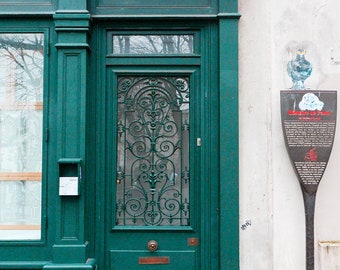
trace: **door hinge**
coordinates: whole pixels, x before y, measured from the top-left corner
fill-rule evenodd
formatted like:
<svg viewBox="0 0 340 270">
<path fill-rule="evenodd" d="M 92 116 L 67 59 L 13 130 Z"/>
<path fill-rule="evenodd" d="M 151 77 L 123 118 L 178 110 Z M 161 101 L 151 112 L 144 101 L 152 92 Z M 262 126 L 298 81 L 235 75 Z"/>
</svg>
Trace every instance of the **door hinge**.
<svg viewBox="0 0 340 270">
<path fill-rule="evenodd" d="M 48 142 L 49 140 L 49 128 L 46 128 L 45 131 L 45 142 Z"/>
<path fill-rule="evenodd" d="M 50 33 L 48 29 L 46 33 L 47 36 L 45 40 L 47 40 L 47 43 L 45 47 L 46 47 L 46 55 L 48 55 L 49 57 L 50 53 L 50 45 L 51 47 L 50 38 Z"/>
<path fill-rule="evenodd" d="M 44 223 L 45 229 L 46 231 L 48 228 L 48 220 L 47 216 L 44 217 L 44 221 L 45 225 Z"/>
</svg>

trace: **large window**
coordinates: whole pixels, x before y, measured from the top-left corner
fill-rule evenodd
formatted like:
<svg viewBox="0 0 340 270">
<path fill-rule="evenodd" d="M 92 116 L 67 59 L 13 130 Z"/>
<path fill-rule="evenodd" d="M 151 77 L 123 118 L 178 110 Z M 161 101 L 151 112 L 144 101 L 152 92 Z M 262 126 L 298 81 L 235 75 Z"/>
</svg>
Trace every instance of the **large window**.
<svg viewBox="0 0 340 270">
<path fill-rule="evenodd" d="M 0 240 L 28 240 L 41 239 L 41 202 L 42 156 L 43 92 L 44 35 L 40 33 L 0 33 Z"/>
</svg>

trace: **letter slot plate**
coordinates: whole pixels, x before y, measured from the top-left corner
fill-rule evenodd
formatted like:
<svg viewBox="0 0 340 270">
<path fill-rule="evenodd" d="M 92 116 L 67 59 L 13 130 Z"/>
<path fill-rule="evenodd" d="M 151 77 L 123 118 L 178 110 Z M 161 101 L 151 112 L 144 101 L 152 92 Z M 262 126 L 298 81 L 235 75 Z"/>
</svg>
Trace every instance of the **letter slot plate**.
<svg viewBox="0 0 340 270">
<path fill-rule="evenodd" d="M 157 265 L 166 264 L 170 264 L 170 257 L 139 257 L 138 263 L 144 265 Z"/>
</svg>

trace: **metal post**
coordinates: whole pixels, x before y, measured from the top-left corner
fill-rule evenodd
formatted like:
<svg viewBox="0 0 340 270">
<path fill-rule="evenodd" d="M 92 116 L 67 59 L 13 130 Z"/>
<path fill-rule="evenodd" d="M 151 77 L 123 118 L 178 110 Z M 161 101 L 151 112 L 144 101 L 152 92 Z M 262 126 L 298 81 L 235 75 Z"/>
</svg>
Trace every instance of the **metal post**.
<svg viewBox="0 0 340 270">
<path fill-rule="evenodd" d="M 304 201 L 305 211 L 306 233 L 306 270 L 314 270 L 314 217 L 315 205 L 316 193 L 310 194 L 305 191 L 303 187 L 302 190 Z"/>
</svg>

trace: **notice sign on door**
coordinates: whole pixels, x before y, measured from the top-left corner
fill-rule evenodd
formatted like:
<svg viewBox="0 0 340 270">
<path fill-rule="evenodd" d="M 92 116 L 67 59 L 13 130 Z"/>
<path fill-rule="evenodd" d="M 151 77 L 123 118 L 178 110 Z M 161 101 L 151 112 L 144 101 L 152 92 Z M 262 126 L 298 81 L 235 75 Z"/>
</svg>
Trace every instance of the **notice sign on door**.
<svg viewBox="0 0 340 270">
<path fill-rule="evenodd" d="M 337 101 L 337 92 L 324 90 L 323 91 L 301 90 L 283 90 L 281 93 L 281 114 L 282 126 L 287 150 L 301 184 L 307 193 L 312 194 L 316 193 L 319 184 L 326 168 L 332 148 L 336 129 Z"/>
<path fill-rule="evenodd" d="M 78 177 L 60 177 L 59 180 L 59 195 L 62 196 L 78 196 L 79 194 L 78 181 Z"/>
</svg>

